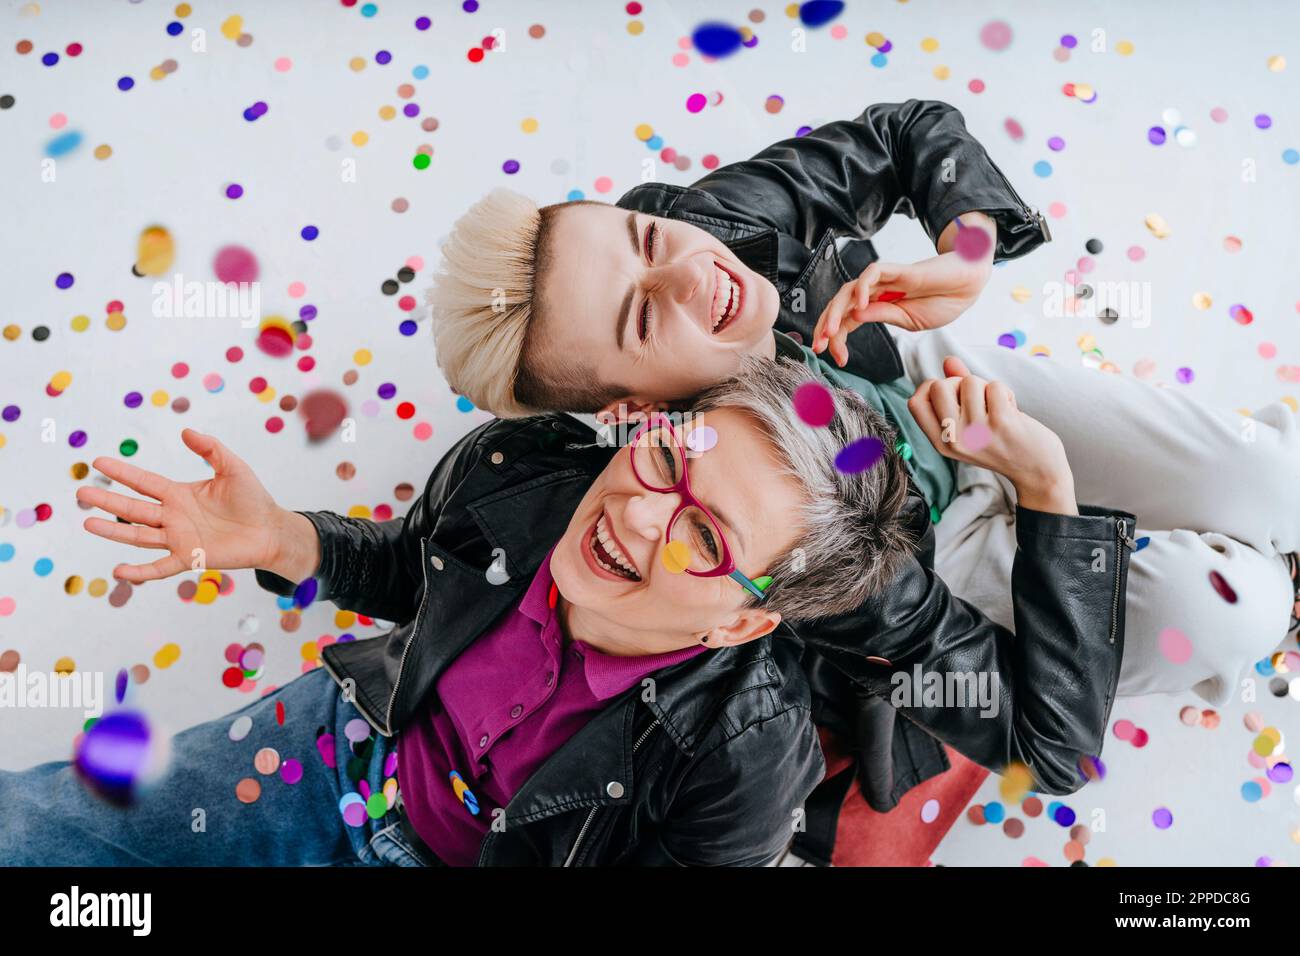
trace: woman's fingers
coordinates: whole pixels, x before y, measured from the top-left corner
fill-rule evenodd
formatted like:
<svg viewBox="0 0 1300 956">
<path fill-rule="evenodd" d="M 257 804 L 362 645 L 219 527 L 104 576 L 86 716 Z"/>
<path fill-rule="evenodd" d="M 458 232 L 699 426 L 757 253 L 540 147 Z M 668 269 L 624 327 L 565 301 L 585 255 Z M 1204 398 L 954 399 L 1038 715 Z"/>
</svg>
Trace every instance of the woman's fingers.
<svg viewBox="0 0 1300 956">
<path fill-rule="evenodd" d="M 999 425 L 1010 416 L 1018 412 L 1013 391 L 1008 386 L 998 380 L 988 384 L 986 394 L 990 419 L 995 425 Z"/>
<path fill-rule="evenodd" d="M 122 564 L 115 567 L 112 572 L 115 579 L 128 581 L 129 583 L 138 584 L 167 577 L 190 569 L 188 565 L 172 554 L 150 563 L 134 565 Z"/>
<path fill-rule="evenodd" d="M 156 528 L 162 524 L 162 507 L 155 502 L 135 499 L 94 486 L 82 486 L 77 489 L 76 496 L 78 501 L 108 512 L 134 524 L 146 525 Z"/>
<path fill-rule="evenodd" d="M 162 476 L 117 459 L 101 456 L 92 461 L 92 466 L 109 478 L 122 484 L 141 494 L 161 500 L 170 484 L 169 480 Z"/>
<path fill-rule="evenodd" d="M 814 331 L 813 346 L 814 353 L 823 351 L 829 341 L 838 331 L 841 319 L 845 310 L 851 301 L 853 290 L 853 283 L 843 285 L 828 304 L 818 322 Z"/>
<path fill-rule="evenodd" d="M 961 410 L 957 394 L 960 379 L 949 378 L 936 381 L 929 394 L 929 400 L 944 435 L 960 435 Z"/>
<path fill-rule="evenodd" d="M 959 380 L 958 395 L 961 411 L 967 423 L 981 422 L 987 419 L 988 415 L 986 404 L 986 391 L 987 383 L 983 379 L 973 375 L 967 375 Z"/>
<path fill-rule="evenodd" d="M 945 376 L 952 377 L 963 377 L 972 374 L 968 366 L 959 357 L 950 355 L 945 358 L 943 362 L 943 369 Z"/>
<path fill-rule="evenodd" d="M 165 534 L 161 529 L 112 521 L 91 516 L 82 525 L 88 532 L 112 541 L 145 548 L 167 548 Z"/>
<path fill-rule="evenodd" d="M 188 428 L 182 431 L 182 440 L 191 450 L 205 460 L 217 474 L 231 474 L 244 466 L 244 462 L 213 436 Z"/>
<path fill-rule="evenodd" d="M 936 380 L 930 379 L 922 382 L 908 401 L 909 411 L 927 437 L 936 448 L 942 451 L 943 447 L 939 422 L 930 400 L 930 393 Z"/>
</svg>

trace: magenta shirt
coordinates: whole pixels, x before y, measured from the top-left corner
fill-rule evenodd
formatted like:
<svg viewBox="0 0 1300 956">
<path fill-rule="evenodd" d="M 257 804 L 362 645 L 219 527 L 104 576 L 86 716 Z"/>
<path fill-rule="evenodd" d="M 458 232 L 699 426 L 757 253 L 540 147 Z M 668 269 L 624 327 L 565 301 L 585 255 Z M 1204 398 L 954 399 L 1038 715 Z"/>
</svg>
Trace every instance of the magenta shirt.
<svg viewBox="0 0 1300 956">
<path fill-rule="evenodd" d="M 578 641 L 564 642 L 555 610 L 549 606 L 552 586 L 548 553 L 521 602 L 452 662 L 436 683 L 436 693 L 397 737 L 401 797 L 416 832 L 441 861 L 453 866 L 476 866 L 482 841 L 491 824 L 494 810 L 505 806 L 529 777 L 610 701 L 653 672 L 692 657 L 706 649 L 702 646 L 646 656 L 611 657 Z M 464 803 L 448 775 L 457 771 L 474 799 Z M 467 808 L 475 800 L 480 808 L 476 815 Z"/>
</svg>

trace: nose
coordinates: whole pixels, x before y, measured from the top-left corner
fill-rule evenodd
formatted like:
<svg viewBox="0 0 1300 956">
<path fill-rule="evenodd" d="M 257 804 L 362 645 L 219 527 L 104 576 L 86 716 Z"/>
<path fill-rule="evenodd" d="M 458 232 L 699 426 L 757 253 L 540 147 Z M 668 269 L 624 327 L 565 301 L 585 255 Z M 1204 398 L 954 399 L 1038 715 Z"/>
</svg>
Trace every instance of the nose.
<svg viewBox="0 0 1300 956">
<path fill-rule="evenodd" d="M 660 276 L 662 287 L 673 300 L 680 304 L 687 304 L 701 291 L 706 287 L 707 272 L 700 257 L 689 257 L 676 260 L 661 267 Z"/>
<path fill-rule="evenodd" d="M 664 539 L 669 519 L 677 501 L 677 496 L 673 494 L 648 493 L 632 495 L 628 500 L 623 513 L 624 524 L 632 532 L 655 544 Z"/>
</svg>

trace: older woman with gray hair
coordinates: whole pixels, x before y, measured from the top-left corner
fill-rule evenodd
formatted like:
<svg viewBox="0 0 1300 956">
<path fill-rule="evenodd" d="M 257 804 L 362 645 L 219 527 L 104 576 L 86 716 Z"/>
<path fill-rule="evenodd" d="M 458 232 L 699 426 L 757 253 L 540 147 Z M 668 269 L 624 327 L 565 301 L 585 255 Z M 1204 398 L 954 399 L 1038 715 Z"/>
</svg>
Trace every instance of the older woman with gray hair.
<svg viewBox="0 0 1300 956">
<path fill-rule="evenodd" d="M 120 519 L 88 518 L 87 530 L 113 540 L 168 552 L 152 564 L 118 566 L 114 575 L 137 583 L 185 571 L 196 547 L 214 569 L 255 567 L 260 584 L 282 595 L 317 587 L 316 597 L 397 626 L 382 637 L 331 644 L 319 668 L 241 711 L 260 736 L 218 720 L 180 733 L 154 787 L 112 793 L 124 811 L 95 800 L 75 775 L 104 790 L 92 767 L 54 763 L 0 776 L 0 858 L 30 863 L 309 864 L 352 862 L 440 865 L 759 864 L 773 860 L 807 824 L 804 804 L 825 773 L 803 659 L 809 645 L 822 648 L 865 696 L 889 696 L 914 668 L 1005 676 L 992 710 L 917 693 L 902 711 L 940 736 L 955 737 L 992 767 L 1017 759 L 1033 767 L 1040 790 L 1078 788 L 1078 762 L 1099 750 L 1120 650 L 1125 562 L 1113 514 L 1069 515 L 1023 511 L 1017 573 L 1020 640 L 948 595 L 927 564 L 929 524 L 909 488 L 891 426 L 853 392 L 826 390 L 828 421 L 816 428 L 802 421 L 791 399 L 814 375 L 798 363 L 749 359 L 739 375 L 703 393 L 687 419 L 653 413 L 621 449 L 596 441 L 589 427 L 565 415 L 493 421 L 468 434 L 441 461 L 406 518 L 380 522 L 280 508 L 242 461 L 213 437 L 186 429 L 182 440 L 215 469 L 207 481 L 179 483 L 110 458 L 93 464 L 144 498 L 83 486 L 78 498 Z M 272 729 L 277 751 L 297 763 L 291 786 L 245 779 Z M 203 838 L 161 822 L 194 806 L 207 808 Z M 1086 573 L 1100 551 L 1116 576 Z M 884 794 L 910 785 L 911 767 Z M 847 631 L 867 653 L 845 651 Z"/>
</svg>

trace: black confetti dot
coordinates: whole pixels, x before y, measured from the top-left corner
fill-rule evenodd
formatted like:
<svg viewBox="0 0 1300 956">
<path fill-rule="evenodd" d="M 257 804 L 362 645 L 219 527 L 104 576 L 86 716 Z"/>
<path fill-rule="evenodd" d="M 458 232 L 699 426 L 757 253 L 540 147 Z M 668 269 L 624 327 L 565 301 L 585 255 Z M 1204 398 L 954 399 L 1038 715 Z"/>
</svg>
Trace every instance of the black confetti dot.
<svg viewBox="0 0 1300 956">
<path fill-rule="evenodd" d="M 1087 251 L 1091 254 L 1099 254 L 1103 249 L 1103 244 L 1099 239 L 1093 238 L 1087 241 L 1085 245 Z"/>
<path fill-rule="evenodd" d="M 1090 285 L 1084 284 L 1076 288 L 1076 296 L 1080 299 L 1086 300 L 1092 297 L 1094 290 Z"/>
<path fill-rule="evenodd" d="M 402 267 L 397 274 L 400 283 L 407 283 L 413 280 L 415 276 L 414 270 L 409 267 Z"/>
<path fill-rule="evenodd" d="M 9 109 L 15 104 L 15 99 L 12 95 L 6 94 L 4 95 L 0 95 L 0 109 Z"/>
<path fill-rule="evenodd" d="M 1111 308 L 1105 308 L 1099 313 L 1098 318 L 1105 324 L 1113 324 L 1118 321 L 1118 314 L 1116 310 Z"/>
<path fill-rule="evenodd" d="M 34 328 L 32 332 L 32 338 L 36 341 L 44 341 L 49 338 L 50 330 L 47 326 L 42 325 Z"/>
<path fill-rule="evenodd" d="M 397 281 L 390 279 L 384 281 L 381 287 L 381 291 L 386 295 L 393 295 L 399 290 L 399 285 Z"/>
</svg>

